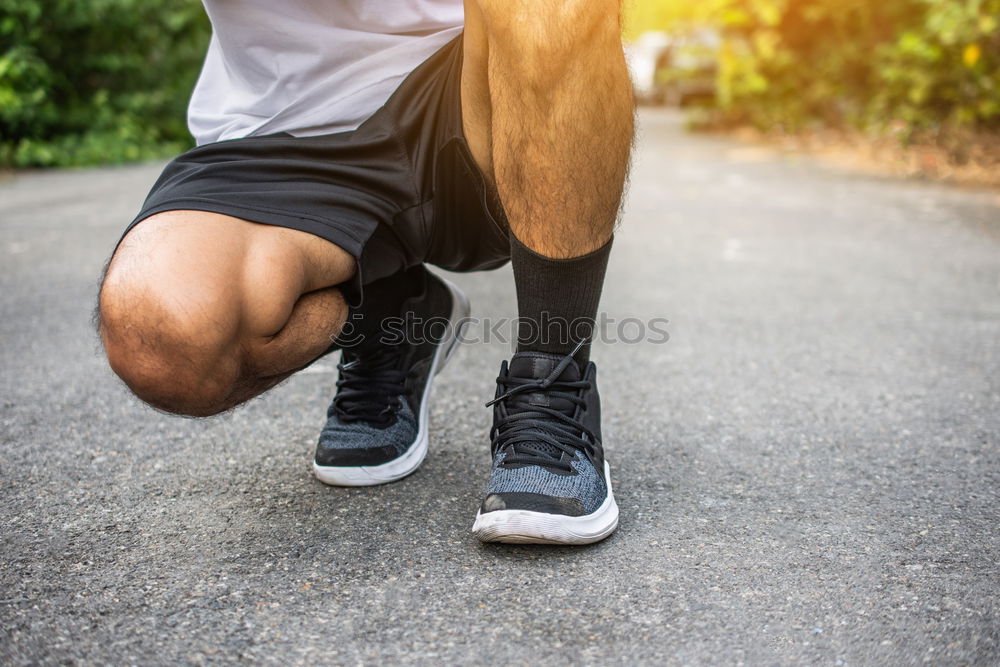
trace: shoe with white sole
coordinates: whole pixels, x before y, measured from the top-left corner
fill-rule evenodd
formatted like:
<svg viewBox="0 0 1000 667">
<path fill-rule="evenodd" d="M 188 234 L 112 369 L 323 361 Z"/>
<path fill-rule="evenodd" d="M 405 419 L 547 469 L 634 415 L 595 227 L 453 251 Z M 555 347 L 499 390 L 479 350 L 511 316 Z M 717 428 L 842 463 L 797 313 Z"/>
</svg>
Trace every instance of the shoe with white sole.
<svg viewBox="0 0 1000 667">
<path fill-rule="evenodd" d="M 429 401 L 434 376 L 440 372 L 457 347 L 469 308 L 468 299 L 454 284 L 425 271 L 425 283 L 421 294 L 404 302 L 400 323 L 407 322 L 394 333 L 395 341 L 368 341 L 342 351 L 336 395 L 328 411 L 328 420 L 320 435 L 314 462 L 314 474 L 323 483 L 339 486 L 371 486 L 395 481 L 415 472 L 427 454 Z"/>
<path fill-rule="evenodd" d="M 564 356 L 538 352 L 520 352 L 501 367 L 494 407 L 494 424 L 491 432 L 493 466 L 485 497 L 476 516 L 473 532 L 480 541 L 492 542 L 581 545 L 601 541 L 617 529 L 619 512 L 612 491 L 609 465 L 605 460 L 600 429 L 600 403 L 596 383 L 596 366 L 590 361 L 582 372 L 571 354 Z"/>
</svg>

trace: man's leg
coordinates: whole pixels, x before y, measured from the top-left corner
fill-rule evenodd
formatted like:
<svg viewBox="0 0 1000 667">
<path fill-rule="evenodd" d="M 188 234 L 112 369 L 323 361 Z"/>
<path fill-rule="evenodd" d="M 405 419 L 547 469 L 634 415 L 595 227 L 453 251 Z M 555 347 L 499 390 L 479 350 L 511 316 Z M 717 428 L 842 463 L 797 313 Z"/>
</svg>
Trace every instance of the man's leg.
<svg viewBox="0 0 1000 667">
<path fill-rule="evenodd" d="M 517 291 L 519 316 L 518 351 L 499 376 L 492 435 L 495 466 L 473 530 L 484 541 L 580 544 L 604 539 L 616 528 L 618 519 L 600 432 L 600 412 L 595 365 L 588 362 L 591 337 L 627 171 L 633 136 L 633 99 L 620 39 L 619 0 L 467 0 L 463 94 L 464 130 L 474 156 L 485 173 L 490 174 L 511 226 L 511 258 Z M 556 327 L 545 326 L 546 316 Z"/>
<path fill-rule="evenodd" d="M 621 44 L 620 0 L 466 0 L 465 59 L 463 73 L 463 110 L 466 134 L 474 156 L 486 174 L 492 174 L 511 227 L 519 240 L 534 251 L 553 258 L 574 258 L 599 249 L 610 238 L 620 205 L 633 137 L 633 95 Z"/>
<path fill-rule="evenodd" d="M 189 416 L 206 416 L 225 411 L 265 391 L 326 352 L 347 317 L 347 307 L 339 290 L 333 287 L 350 279 L 356 270 L 354 257 L 330 242 L 302 231 L 252 223 L 220 214 L 193 211 L 174 211 L 154 215 L 131 230 L 115 253 L 102 286 L 99 303 L 99 331 L 112 368 L 139 398 L 160 409 Z"/>
<path fill-rule="evenodd" d="M 467 0 L 466 53 L 463 74 L 463 108 L 466 134 L 473 154 L 485 173 L 491 173 L 513 233 L 512 258 L 522 322 L 540 321 L 542 312 L 565 323 L 564 332 L 574 320 L 591 321 L 596 314 L 611 237 L 620 206 L 633 138 L 633 97 L 620 39 L 619 0 Z M 538 329 L 522 324 L 519 348 L 568 353 L 591 328 L 578 326 L 567 336 L 554 329 L 554 340 L 538 342 Z M 584 362 L 589 356 L 587 345 L 577 359 Z"/>
</svg>

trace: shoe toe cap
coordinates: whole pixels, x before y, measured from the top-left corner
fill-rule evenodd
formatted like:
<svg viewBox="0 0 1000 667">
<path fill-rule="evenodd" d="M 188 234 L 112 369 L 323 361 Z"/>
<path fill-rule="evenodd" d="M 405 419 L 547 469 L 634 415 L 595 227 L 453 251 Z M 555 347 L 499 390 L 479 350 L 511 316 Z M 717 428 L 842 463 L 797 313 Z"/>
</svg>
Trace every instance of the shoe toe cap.
<svg viewBox="0 0 1000 667">
<path fill-rule="evenodd" d="M 399 456 L 399 450 L 394 445 L 387 445 L 378 447 L 348 448 L 318 447 L 315 458 L 316 464 L 322 466 L 369 466 L 380 465 L 393 460 Z"/>
<path fill-rule="evenodd" d="M 482 503 L 480 510 L 483 514 L 495 511 L 506 510 L 521 510 L 569 516 L 583 516 L 585 511 L 583 502 L 576 498 L 567 498 L 527 492 L 500 492 L 488 494 Z"/>
</svg>

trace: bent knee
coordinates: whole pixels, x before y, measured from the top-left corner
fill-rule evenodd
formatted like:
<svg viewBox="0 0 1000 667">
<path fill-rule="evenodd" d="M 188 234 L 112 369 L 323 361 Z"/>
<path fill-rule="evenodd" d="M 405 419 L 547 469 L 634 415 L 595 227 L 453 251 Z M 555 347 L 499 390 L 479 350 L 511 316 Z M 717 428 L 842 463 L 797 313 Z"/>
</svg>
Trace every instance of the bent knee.
<svg viewBox="0 0 1000 667">
<path fill-rule="evenodd" d="M 99 301 L 99 332 L 111 368 L 140 399 L 159 409 L 191 416 L 208 416 L 229 408 L 228 400 L 238 379 L 240 365 L 238 341 L 232 315 L 203 300 L 187 301 L 168 286 L 158 285 L 155 276 L 139 274 L 126 278 L 110 271 L 101 290 Z"/>
</svg>

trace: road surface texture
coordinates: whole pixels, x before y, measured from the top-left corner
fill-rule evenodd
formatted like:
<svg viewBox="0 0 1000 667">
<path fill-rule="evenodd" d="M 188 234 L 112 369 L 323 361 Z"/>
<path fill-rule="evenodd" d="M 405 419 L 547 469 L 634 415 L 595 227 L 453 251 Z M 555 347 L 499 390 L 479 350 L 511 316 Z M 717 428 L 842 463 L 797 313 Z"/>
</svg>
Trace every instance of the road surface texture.
<svg viewBox="0 0 1000 667">
<path fill-rule="evenodd" d="M 325 360 L 231 415 L 190 421 L 157 414 L 130 397 L 102 360 L 90 322 L 98 274 L 115 241 L 158 173 L 157 165 L 17 175 L 0 184 L 0 319 L 2 372 L 0 466 L 0 663 L 376 663 L 406 660 L 422 664 L 996 664 L 1000 659 L 1000 197 L 992 193 L 853 175 L 725 140 L 685 135 L 676 116 L 650 110 L 641 116 L 641 141 L 628 204 L 603 299 L 607 340 L 598 346 L 608 451 L 623 521 L 613 538 L 590 548 L 483 546 L 469 532 L 488 472 L 488 401 L 507 345 L 491 332 L 490 342 L 464 345 L 436 386 L 430 455 L 417 475 L 382 488 L 336 489 L 317 483 L 309 472 L 313 447 L 335 380 L 335 360 Z M 495 321 L 515 314 L 511 273 L 506 270 L 456 277 L 471 298 L 475 315 Z M 669 318 L 667 344 L 626 319 Z"/>
</svg>

